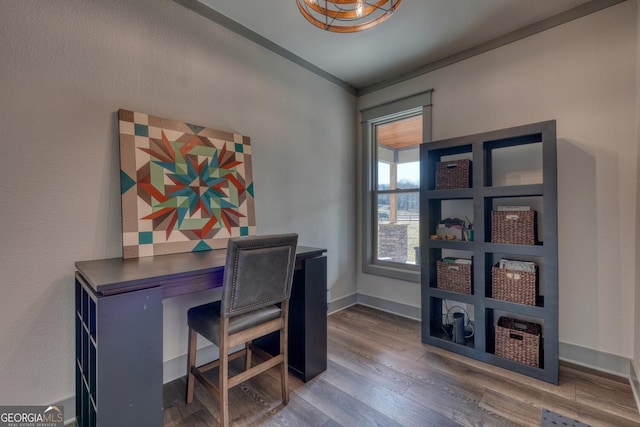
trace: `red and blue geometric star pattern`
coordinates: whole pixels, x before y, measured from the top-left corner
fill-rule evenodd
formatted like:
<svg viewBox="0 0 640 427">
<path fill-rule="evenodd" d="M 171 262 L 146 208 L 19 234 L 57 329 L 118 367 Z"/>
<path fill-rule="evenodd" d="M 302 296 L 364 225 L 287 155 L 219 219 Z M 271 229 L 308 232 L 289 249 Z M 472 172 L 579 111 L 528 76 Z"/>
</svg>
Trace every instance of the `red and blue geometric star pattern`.
<svg viewBox="0 0 640 427">
<path fill-rule="evenodd" d="M 255 234 L 255 218 L 250 139 L 241 135 L 126 110 L 119 110 L 121 181 L 123 228 L 123 258 L 131 258 L 183 252 L 207 250 L 226 247 L 228 238 Z"/>
</svg>

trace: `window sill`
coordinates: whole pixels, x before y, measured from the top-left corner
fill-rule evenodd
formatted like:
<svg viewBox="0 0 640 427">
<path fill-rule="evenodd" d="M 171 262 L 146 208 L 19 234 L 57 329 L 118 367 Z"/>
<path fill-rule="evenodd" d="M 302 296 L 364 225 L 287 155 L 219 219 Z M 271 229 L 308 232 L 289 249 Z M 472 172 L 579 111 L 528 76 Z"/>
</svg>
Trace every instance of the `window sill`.
<svg viewBox="0 0 640 427">
<path fill-rule="evenodd" d="M 385 265 L 375 264 L 363 264 L 363 272 L 365 273 L 377 275 L 410 282 L 420 283 L 420 273 L 419 269 L 412 270 Z"/>
</svg>

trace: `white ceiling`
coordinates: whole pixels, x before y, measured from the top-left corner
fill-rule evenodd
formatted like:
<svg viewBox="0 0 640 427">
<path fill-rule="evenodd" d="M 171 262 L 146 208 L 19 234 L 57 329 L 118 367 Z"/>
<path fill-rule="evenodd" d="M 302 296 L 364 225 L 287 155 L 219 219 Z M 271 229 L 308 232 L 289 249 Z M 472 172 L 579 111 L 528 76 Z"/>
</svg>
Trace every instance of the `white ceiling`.
<svg viewBox="0 0 640 427">
<path fill-rule="evenodd" d="M 331 75 L 329 79 L 335 78 L 360 91 L 400 78 L 463 52 L 475 52 L 516 39 L 617 3 L 621 0 L 404 0 L 394 15 L 378 26 L 360 33 L 342 34 L 324 31 L 308 23 L 300 13 L 295 0 L 175 0 L 180 3 L 246 36 L 311 69 L 316 67 Z"/>
</svg>

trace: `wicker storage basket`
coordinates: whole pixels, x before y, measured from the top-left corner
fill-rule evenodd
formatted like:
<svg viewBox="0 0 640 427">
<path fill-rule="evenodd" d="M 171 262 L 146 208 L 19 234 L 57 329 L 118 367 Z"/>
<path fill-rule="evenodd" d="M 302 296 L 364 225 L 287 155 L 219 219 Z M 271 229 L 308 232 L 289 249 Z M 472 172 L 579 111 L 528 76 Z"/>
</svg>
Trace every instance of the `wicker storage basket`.
<svg viewBox="0 0 640 427">
<path fill-rule="evenodd" d="M 495 327 L 495 355 L 531 366 L 536 367 L 540 367 L 541 333 L 541 325 L 534 323 L 515 319 L 507 317 L 500 317 L 498 323 Z"/>
<path fill-rule="evenodd" d="M 525 245 L 536 245 L 536 211 L 491 211 L 491 242 L 496 243 L 518 244 Z"/>
<path fill-rule="evenodd" d="M 455 189 L 470 188 L 471 170 L 471 166 L 472 162 L 469 160 L 454 160 L 456 161 L 440 162 L 436 162 L 435 189 L 438 190 Z"/>
<path fill-rule="evenodd" d="M 538 290 L 537 272 L 531 272 L 505 269 L 493 265 L 492 272 L 492 298 L 505 301 L 535 306 Z"/>
<path fill-rule="evenodd" d="M 437 261 L 437 288 L 448 291 L 471 295 L 471 276 L 472 264 L 460 264 Z"/>
</svg>

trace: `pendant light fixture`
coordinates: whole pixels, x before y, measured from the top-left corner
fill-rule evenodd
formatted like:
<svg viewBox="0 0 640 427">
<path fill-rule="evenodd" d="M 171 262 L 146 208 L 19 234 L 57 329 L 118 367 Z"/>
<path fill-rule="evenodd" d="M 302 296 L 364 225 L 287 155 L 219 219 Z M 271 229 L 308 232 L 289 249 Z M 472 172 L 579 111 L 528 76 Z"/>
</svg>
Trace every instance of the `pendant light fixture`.
<svg viewBox="0 0 640 427">
<path fill-rule="evenodd" d="M 402 0 L 296 0 L 300 11 L 307 20 L 314 25 L 324 30 L 333 32 L 346 33 L 359 32 L 370 28 L 382 22 L 390 17 L 402 2 Z"/>
</svg>

